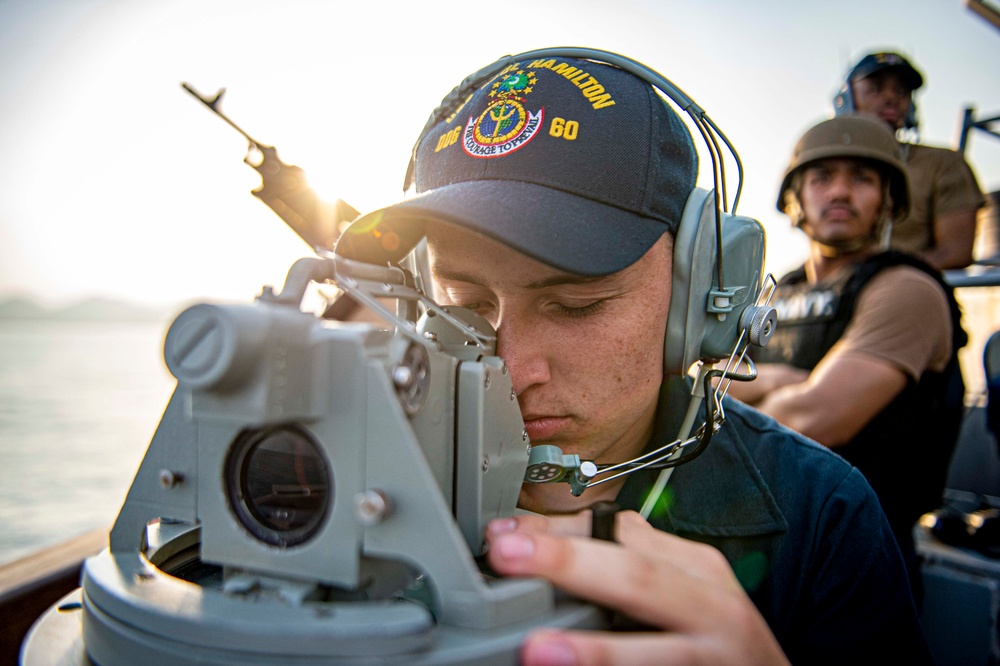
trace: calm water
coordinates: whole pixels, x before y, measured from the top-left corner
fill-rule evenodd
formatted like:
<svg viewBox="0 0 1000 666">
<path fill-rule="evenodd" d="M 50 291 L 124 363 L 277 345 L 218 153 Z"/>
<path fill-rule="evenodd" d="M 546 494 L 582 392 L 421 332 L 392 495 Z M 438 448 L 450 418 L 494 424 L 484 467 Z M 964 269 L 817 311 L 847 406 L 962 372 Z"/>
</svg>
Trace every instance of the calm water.
<svg viewBox="0 0 1000 666">
<path fill-rule="evenodd" d="M 0 563 L 16 559 L 38 549 L 99 527 L 109 527 L 115 518 L 173 388 L 173 381 L 162 361 L 162 340 L 169 322 L 12 321 L 0 319 Z"/>
</svg>

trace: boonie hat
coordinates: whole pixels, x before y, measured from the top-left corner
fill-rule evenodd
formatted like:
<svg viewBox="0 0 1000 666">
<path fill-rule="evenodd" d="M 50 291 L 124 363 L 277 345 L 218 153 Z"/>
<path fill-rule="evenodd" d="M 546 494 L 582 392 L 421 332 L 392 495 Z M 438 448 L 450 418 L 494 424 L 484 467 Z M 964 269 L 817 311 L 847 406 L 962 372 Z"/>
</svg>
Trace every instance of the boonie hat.
<svg viewBox="0 0 1000 666">
<path fill-rule="evenodd" d="M 788 204 L 785 194 L 789 190 L 795 173 L 811 164 L 825 159 L 842 158 L 854 158 L 878 162 L 888 170 L 889 192 L 893 202 L 893 213 L 897 218 L 908 208 L 909 200 L 908 180 L 905 167 L 900 157 L 900 147 L 889 127 L 875 116 L 857 114 L 840 116 L 821 122 L 805 132 L 796 145 L 780 188 L 777 203 L 778 210 L 784 213 Z"/>
<path fill-rule="evenodd" d="M 897 70 L 904 85 L 912 91 L 921 87 L 923 83 L 923 77 L 903 56 L 893 52 L 880 52 L 866 55 L 850 70 L 847 77 L 849 81 L 866 77 L 881 70 L 892 68 Z"/>
<path fill-rule="evenodd" d="M 423 237 L 426 221 L 442 221 L 482 233 L 550 266 L 575 274 L 597 276 L 618 272 L 638 260 L 665 232 L 676 232 L 687 197 L 695 186 L 698 157 L 685 124 L 649 84 L 620 68 L 592 61 L 569 58 L 549 58 L 512 63 L 479 88 L 457 111 L 439 120 L 422 134 L 414 151 L 415 196 L 357 219 L 342 235 L 336 251 L 349 258 L 376 263 L 399 260 Z"/>
</svg>

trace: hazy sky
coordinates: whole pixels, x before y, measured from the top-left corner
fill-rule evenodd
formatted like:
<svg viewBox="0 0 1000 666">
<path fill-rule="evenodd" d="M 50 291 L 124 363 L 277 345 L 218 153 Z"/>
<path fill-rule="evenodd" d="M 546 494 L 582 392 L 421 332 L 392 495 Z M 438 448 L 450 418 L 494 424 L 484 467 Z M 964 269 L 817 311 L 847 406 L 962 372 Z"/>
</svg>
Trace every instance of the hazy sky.
<svg viewBox="0 0 1000 666">
<path fill-rule="evenodd" d="M 314 185 L 329 198 L 341 197 L 363 211 L 396 200 L 412 144 L 430 111 L 460 79 L 503 55 L 549 46 L 590 46 L 623 53 L 656 68 L 692 96 L 727 134 L 743 158 L 747 176 L 739 212 L 761 219 L 768 232 L 768 266 L 779 273 L 802 261 L 804 242 L 774 208 L 775 192 L 794 141 L 805 128 L 831 114 L 831 99 L 849 65 L 869 49 L 895 48 L 912 57 L 927 82 L 917 96 L 924 142 L 955 146 L 963 107 L 971 103 L 984 113 L 1000 114 L 1000 32 L 955 0 L 722 1 L 650 0 L 537 0 L 531 3 L 377 2 L 154 0 L 0 0 L 0 296 L 26 292 L 54 304 L 101 294 L 154 305 L 199 299 L 248 300 L 266 283 L 280 285 L 290 264 L 310 251 L 267 207 L 249 194 L 260 177 L 242 162 L 246 142 L 179 87 L 185 80 L 206 94 L 227 86 L 223 109 L 258 139 L 277 146 L 282 159 L 305 169 Z M 986 190 L 1000 189 L 1000 141 L 980 133 L 967 154 Z"/>
</svg>

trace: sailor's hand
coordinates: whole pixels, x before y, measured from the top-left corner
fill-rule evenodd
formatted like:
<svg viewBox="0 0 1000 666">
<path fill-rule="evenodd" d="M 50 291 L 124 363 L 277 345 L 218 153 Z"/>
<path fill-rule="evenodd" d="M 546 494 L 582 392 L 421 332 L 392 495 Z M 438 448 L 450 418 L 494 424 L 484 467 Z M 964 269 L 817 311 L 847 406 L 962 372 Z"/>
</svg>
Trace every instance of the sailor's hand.
<svg viewBox="0 0 1000 666">
<path fill-rule="evenodd" d="M 571 516 L 547 518 L 533 515 L 493 521 L 487 531 L 489 564 L 501 574 L 540 576 L 576 596 L 620 612 L 648 626 L 661 628 L 663 632 L 623 633 L 541 630 L 529 636 L 522 648 L 521 662 L 528 666 L 619 664 L 788 664 L 787 659 L 760 613 L 741 587 L 727 561 L 717 549 L 656 530 L 634 511 L 617 513 L 615 528 L 617 543 L 589 538 L 591 527 L 590 511 Z"/>
</svg>

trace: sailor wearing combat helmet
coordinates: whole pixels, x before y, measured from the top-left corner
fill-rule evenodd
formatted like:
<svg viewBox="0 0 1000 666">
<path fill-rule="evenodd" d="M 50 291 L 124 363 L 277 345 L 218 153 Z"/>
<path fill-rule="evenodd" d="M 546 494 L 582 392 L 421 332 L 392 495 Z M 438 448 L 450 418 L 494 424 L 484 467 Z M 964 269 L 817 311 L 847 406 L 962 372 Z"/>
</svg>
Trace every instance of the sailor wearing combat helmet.
<svg viewBox="0 0 1000 666">
<path fill-rule="evenodd" d="M 957 302 L 937 271 L 910 255 L 883 249 L 895 219 L 908 207 L 909 195 L 906 175 L 893 134 L 876 117 L 838 116 L 809 129 L 797 144 L 779 190 L 778 206 L 810 239 L 809 257 L 803 266 L 780 279 L 774 299 L 779 325 L 768 347 L 752 351 L 759 375 L 755 382 L 734 386 L 732 394 L 837 452 L 863 472 L 875 490 L 910 569 L 911 582 L 919 596 L 920 575 L 912 538 L 912 527 L 918 516 L 939 506 L 961 416 L 963 387 L 956 353 L 965 342 Z"/>
</svg>

